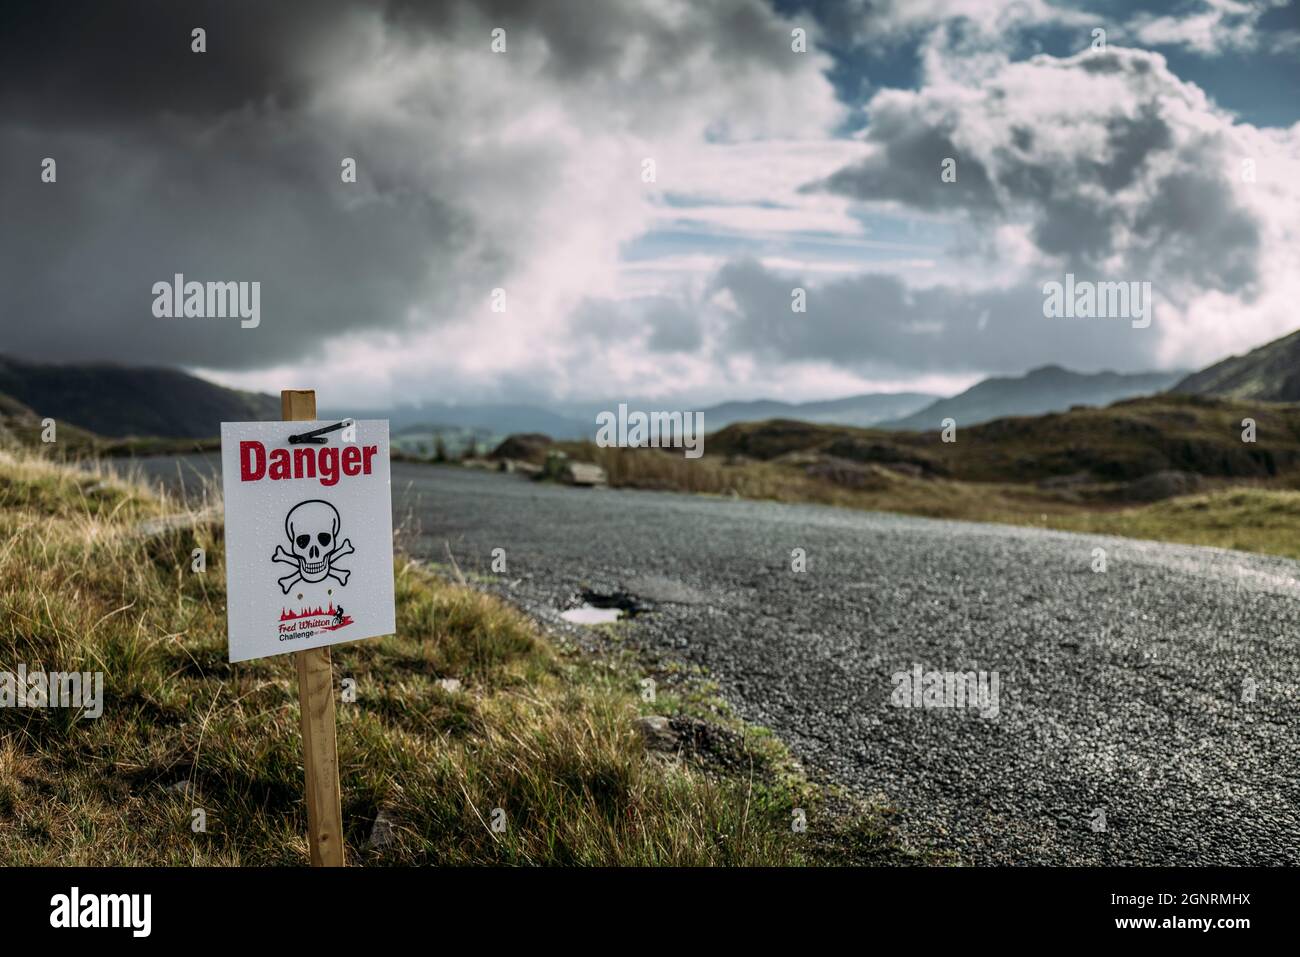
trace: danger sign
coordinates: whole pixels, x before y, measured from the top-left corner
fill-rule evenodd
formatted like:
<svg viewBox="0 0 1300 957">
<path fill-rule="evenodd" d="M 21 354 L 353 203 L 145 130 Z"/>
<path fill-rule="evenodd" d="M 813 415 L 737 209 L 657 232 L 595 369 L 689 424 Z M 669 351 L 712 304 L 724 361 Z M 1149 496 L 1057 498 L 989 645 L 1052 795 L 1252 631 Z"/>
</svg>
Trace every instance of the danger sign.
<svg viewBox="0 0 1300 957">
<path fill-rule="evenodd" d="M 241 661 L 394 633 L 395 627 L 388 422 L 365 419 L 343 425 L 321 421 L 222 423 L 222 468 L 225 505 L 227 596 L 230 661 Z M 290 435 L 305 437 L 291 444 Z"/>
</svg>

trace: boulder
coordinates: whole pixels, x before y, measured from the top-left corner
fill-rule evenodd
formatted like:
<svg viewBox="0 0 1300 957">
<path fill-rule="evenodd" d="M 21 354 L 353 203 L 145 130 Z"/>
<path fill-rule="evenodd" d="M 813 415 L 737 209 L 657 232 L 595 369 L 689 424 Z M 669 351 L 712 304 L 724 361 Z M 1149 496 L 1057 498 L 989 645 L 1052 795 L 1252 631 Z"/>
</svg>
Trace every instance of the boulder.
<svg viewBox="0 0 1300 957">
<path fill-rule="evenodd" d="M 669 751 L 675 750 L 677 743 L 677 735 L 667 717 L 660 715 L 639 716 L 635 723 L 642 737 L 646 747 L 652 750 Z"/>
<path fill-rule="evenodd" d="M 560 472 L 560 479 L 569 484 L 577 486 L 607 486 L 607 477 L 604 469 L 594 464 L 575 462 L 566 462 Z"/>
<path fill-rule="evenodd" d="M 1114 501 L 1141 503 L 1158 501 L 1176 496 L 1195 493 L 1201 489 L 1203 484 L 1201 477 L 1192 473 L 1165 469 L 1123 484 L 1112 493 Z"/>
<path fill-rule="evenodd" d="M 539 465 L 545 459 L 547 451 L 553 441 L 548 435 L 537 433 L 520 433 L 508 436 L 491 452 L 489 457 L 495 460 L 521 460 Z"/>
<path fill-rule="evenodd" d="M 841 459 L 827 459 L 806 467 L 805 474 L 812 478 L 821 479 L 846 488 L 877 491 L 889 487 L 890 481 L 880 473 L 878 467 Z"/>
</svg>

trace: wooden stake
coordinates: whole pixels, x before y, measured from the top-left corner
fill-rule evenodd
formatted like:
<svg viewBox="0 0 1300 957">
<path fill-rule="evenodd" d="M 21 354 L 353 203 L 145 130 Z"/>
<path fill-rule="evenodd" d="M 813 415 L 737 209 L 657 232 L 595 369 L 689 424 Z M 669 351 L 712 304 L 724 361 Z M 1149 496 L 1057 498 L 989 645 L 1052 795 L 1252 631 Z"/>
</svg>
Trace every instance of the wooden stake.
<svg viewBox="0 0 1300 957">
<path fill-rule="evenodd" d="M 311 862 L 312 866 L 343 866 L 345 862 L 341 814 L 341 791 L 338 767 L 331 656 L 329 646 L 293 652 L 298 676 Z M 281 392 L 282 419 L 286 421 L 314 420 L 316 416 L 316 398 L 313 390 L 285 390 Z"/>
</svg>

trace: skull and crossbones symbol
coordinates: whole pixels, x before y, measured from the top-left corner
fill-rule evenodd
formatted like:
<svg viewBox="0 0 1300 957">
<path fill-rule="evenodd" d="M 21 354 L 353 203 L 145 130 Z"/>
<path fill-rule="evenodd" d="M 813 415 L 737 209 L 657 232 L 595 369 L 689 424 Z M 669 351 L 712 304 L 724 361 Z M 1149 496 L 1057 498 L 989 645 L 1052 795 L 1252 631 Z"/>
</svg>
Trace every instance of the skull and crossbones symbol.
<svg viewBox="0 0 1300 957">
<path fill-rule="evenodd" d="M 295 505 L 285 518 L 285 530 L 291 544 L 291 551 L 286 551 L 282 545 L 277 546 L 272 561 L 297 566 L 294 572 L 277 580 L 285 595 L 300 581 L 315 583 L 330 577 L 346 586 L 350 570 L 335 567 L 334 563 L 339 557 L 355 552 L 349 540 L 338 543 L 340 516 L 334 506 L 322 500 L 308 500 Z"/>
</svg>

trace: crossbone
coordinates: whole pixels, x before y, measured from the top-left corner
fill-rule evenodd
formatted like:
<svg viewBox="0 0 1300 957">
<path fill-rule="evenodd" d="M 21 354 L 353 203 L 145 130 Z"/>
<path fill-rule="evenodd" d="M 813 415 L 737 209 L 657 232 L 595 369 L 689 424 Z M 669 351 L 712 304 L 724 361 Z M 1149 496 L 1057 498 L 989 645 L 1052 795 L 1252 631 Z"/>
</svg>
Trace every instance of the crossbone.
<svg viewBox="0 0 1300 957">
<path fill-rule="evenodd" d="M 303 581 L 301 559 L 278 545 L 273 556 L 273 561 L 292 565 L 296 568 L 295 572 L 277 580 L 286 595 L 296 583 Z M 321 558 L 327 567 L 326 577 L 332 577 L 345 587 L 351 570 L 334 567 L 333 562 L 340 557 L 355 552 L 349 540 L 344 540 L 340 547 Z"/>
</svg>

